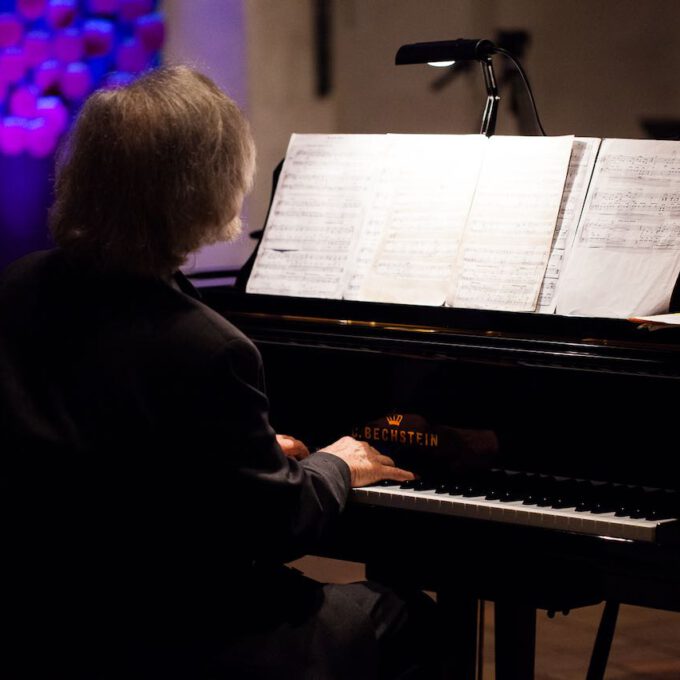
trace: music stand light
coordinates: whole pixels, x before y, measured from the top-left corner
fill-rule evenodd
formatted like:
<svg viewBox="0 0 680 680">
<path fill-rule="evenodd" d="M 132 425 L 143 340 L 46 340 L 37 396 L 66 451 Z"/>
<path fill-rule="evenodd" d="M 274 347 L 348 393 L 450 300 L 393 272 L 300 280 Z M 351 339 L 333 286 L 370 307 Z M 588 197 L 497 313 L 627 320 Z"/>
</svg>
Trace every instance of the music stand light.
<svg viewBox="0 0 680 680">
<path fill-rule="evenodd" d="M 457 40 L 417 43 L 404 45 L 396 52 L 395 65 L 418 64 L 427 64 L 444 67 L 451 66 L 454 62 L 476 60 L 481 64 L 487 95 L 480 132 L 487 136 L 493 135 L 495 131 L 498 108 L 500 100 L 494 71 L 491 56 L 497 49 L 493 42 L 483 39 L 457 39 Z"/>
</svg>

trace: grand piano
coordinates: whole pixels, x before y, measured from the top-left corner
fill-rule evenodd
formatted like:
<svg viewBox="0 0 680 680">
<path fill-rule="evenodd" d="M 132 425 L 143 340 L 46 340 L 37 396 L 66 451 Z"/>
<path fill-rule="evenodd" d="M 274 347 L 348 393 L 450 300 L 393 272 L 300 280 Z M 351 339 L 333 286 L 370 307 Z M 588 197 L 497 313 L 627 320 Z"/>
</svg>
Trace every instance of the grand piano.
<svg viewBox="0 0 680 680">
<path fill-rule="evenodd" d="M 318 554 L 366 563 L 368 575 L 399 587 L 415 587 L 436 592 L 443 615 L 442 628 L 448 640 L 450 677 L 480 678 L 481 601 L 495 603 L 495 668 L 498 680 L 533 679 L 536 611 L 552 614 L 602 602 L 606 604 L 590 662 L 588 680 L 603 678 L 620 602 L 680 612 L 680 460 L 675 429 L 680 392 L 680 329 L 650 331 L 624 320 L 248 294 L 244 289 L 255 254 L 238 275 L 235 286 L 201 286 L 204 301 L 243 330 L 257 344 L 264 358 L 273 427 L 318 448 L 348 434 L 364 439 L 419 475 L 416 484 L 379 486 L 354 490 L 342 521 Z M 671 304 L 680 307 L 680 287 Z"/>
<path fill-rule="evenodd" d="M 531 677 L 534 610 L 561 611 L 596 602 L 627 603 L 680 611 L 680 551 L 678 547 L 680 470 L 674 426 L 680 388 L 680 332 L 673 330 L 650 332 L 623 320 L 568 317 L 256 295 L 229 288 L 202 288 L 205 301 L 232 321 L 255 341 L 264 357 L 273 426 L 318 448 L 348 433 L 367 439 L 422 475 L 420 487 L 405 489 L 394 486 L 355 490 L 342 524 L 322 553 L 369 564 L 369 573 L 436 591 L 456 609 L 474 616 L 476 600 L 496 601 L 497 626 L 507 629 L 505 653 L 498 649 L 499 677 Z M 467 641 L 468 657 L 475 637 L 466 626 L 457 639 Z M 474 659 L 460 662 L 470 671 Z"/>
</svg>

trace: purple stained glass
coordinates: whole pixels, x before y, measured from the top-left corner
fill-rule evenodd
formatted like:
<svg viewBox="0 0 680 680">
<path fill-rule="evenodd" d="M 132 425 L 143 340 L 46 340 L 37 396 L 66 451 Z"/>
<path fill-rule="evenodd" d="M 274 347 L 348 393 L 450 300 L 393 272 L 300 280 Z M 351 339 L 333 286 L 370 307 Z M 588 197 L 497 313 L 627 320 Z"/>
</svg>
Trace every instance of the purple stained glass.
<svg viewBox="0 0 680 680">
<path fill-rule="evenodd" d="M 83 37 L 80 29 L 74 28 L 69 28 L 57 33 L 54 40 L 54 52 L 56 59 L 64 63 L 67 63 L 79 61 L 84 55 L 84 46 Z"/>
<path fill-rule="evenodd" d="M 135 39 L 127 39 L 119 46 L 116 59 L 116 64 L 119 70 L 124 71 L 133 72 L 133 73 L 142 71 L 147 61 L 147 53 L 140 41 Z"/>
<path fill-rule="evenodd" d="M 103 15 L 114 15 L 120 10 L 120 0 L 88 0 L 87 4 L 91 13 Z"/>
<path fill-rule="evenodd" d="M 38 158 L 48 157 L 53 152 L 56 142 L 57 135 L 51 128 L 45 118 L 36 118 L 28 122 L 26 129 L 26 149 L 31 156 Z"/>
<path fill-rule="evenodd" d="M 75 20 L 78 14 L 78 9 L 76 0 L 49 0 L 46 15 L 48 24 L 54 29 L 62 29 L 71 25 Z"/>
<path fill-rule="evenodd" d="M 66 106 L 59 97 L 53 96 L 39 98 L 37 102 L 36 111 L 37 116 L 44 118 L 48 127 L 53 131 L 55 138 L 62 134 L 66 129 L 69 121 L 69 113 Z"/>
<path fill-rule="evenodd" d="M 53 153 L 85 98 L 97 87 L 114 88 L 131 82 L 138 73 L 158 64 L 165 37 L 164 17 L 160 12 L 161 0 L 0 0 L 0 269 L 17 253 L 16 242 L 10 239 L 19 236 L 27 242 L 36 234 L 43 234 L 35 247 L 44 246 L 46 237 L 46 215 L 51 197 L 50 178 L 53 174 Z"/>
<path fill-rule="evenodd" d="M 36 30 L 27 33 L 23 44 L 27 63 L 30 68 L 35 67 L 48 60 L 53 57 L 53 45 L 50 34 L 46 31 L 42 30 Z"/>
<path fill-rule="evenodd" d="M 148 52 L 154 52 L 158 50 L 162 47 L 165 36 L 165 26 L 161 14 L 148 14 L 137 19 L 135 23 L 135 35 L 144 48 Z"/>
<path fill-rule="evenodd" d="M 85 22 L 83 26 L 83 35 L 85 54 L 89 57 L 100 57 L 108 54 L 112 51 L 115 39 L 115 27 L 112 21 L 98 19 L 94 19 Z"/>
<path fill-rule="evenodd" d="M 25 19 L 31 21 L 41 18 L 45 13 L 47 6 L 47 0 L 17 0 L 17 12 Z"/>
<path fill-rule="evenodd" d="M 154 5 L 154 0 L 120 0 L 120 12 L 122 20 L 132 21 L 140 17 L 153 11 Z"/>
<path fill-rule="evenodd" d="M 20 19 L 12 14 L 4 13 L 0 15 L 0 48 L 14 47 L 20 43 L 24 32 L 24 26 Z"/>
<path fill-rule="evenodd" d="M 58 91 L 59 84 L 63 70 L 61 63 L 56 60 L 48 60 L 39 65 L 34 71 L 33 76 L 34 82 L 42 93 L 53 92 Z"/>
<path fill-rule="evenodd" d="M 28 66 L 26 56 L 23 48 L 13 47 L 0 51 L 0 77 L 5 82 L 11 84 L 17 84 L 25 77 Z"/>
<path fill-rule="evenodd" d="M 14 89 L 9 101 L 9 109 L 11 115 L 30 119 L 36 117 L 37 113 L 37 106 L 39 94 L 38 88 L 33 85 L 24 85 Z"/>
<path fill-rule="evenodd" d="M 85 63 L 78 62 L 67 65 L 60 82 L 62 94 L 71 101 L 76 101 L 84 99 L 93 90 L 93 81 L 90 69 Z"/>
</svg>

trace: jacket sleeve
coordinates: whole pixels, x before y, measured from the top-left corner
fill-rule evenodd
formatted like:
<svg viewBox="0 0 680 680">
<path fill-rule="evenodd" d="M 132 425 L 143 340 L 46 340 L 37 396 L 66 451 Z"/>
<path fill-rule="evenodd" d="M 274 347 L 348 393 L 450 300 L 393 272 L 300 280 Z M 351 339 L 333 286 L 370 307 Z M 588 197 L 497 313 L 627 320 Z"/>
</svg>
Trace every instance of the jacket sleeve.
<svg viewBox="0 0 680 680">
<path fill-rule="evenodd" d="M 223 500 L 218 503 L 218 511 L 232 514 L 226 520 L 233 544 L 255 560 L 291 560 L 307 552 L 328 530 L 344 507 L 350 486 L 350 472 L 344 461 L 328 453 L 317 452 L 301 462 L 285 457 L 278 444 L 268 418 L 268 400 L 262 389 L 262 363 L 259 353 L 253 344 L 244 337 L 235 337 L 210 358 L 200 382 L 202 393 L 197 401 L 202 405 L 197 425 L 204 441 L 211 440 L 210 455 L 205 459 L 211 491 Z"/>
</svg>

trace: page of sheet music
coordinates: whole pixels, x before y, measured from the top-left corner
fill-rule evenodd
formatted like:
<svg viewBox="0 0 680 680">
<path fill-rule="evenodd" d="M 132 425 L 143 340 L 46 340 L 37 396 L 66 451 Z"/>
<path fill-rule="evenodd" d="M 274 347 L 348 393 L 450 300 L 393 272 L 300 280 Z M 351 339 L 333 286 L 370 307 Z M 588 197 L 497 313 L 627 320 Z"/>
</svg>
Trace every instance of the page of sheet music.
<svg viewBox="0 0 680 680">
<path fill-rule="evenodd" d="M 363 300 L 428 305 L 442 305 L 445 301 L 447 284 L 467 219 L 484 153 L 488 140 L 482 135 L 388 135 L 388 148 L 375 188 L 374 199 L 367 211 L 367 219 L 355 260 L 356 272 L 348 286 L 345 297 Z"/>
<path fill-rule="evenodd" d="M 662 313 L 667 309 L 674 283 L 680 269 L 680 142 L 671 141 L 606 139 L 602 143 L 585 207 L 560 285 L 557 298 L 557 313 L 623 318 Z"/>
<path fill-rule="evenodd" d="M 534 311 L 537 299 L 547 264 L 573 143 L 573 136 L 555 137 L 515 137 L 495 136 L 490 138 L 465 232 L 451 280 L 447 302 L 451 306 L 516 311 Z"/>
<path fill-rule="evenodd" d="M 250 293 L 258 293 L 339 299 L 345 283 L 350 255 L 354 250 L 364 219 L 368 196 L 372 195 L 376 164 L 380 162 L 387 140 L 385 135 L 347 135 L 297 134 L 292 136 L 264 233 L 246 290 Z"/>
<path fill-rule="evenodd" d="M 561 271 L 574 238 L 585 200 L 601 140 L 597 138 L 575 138 L 573 144 L 564 190 L 560 206 L 548 263 L 539 295 L 536 311 L 543 313 L 554 313 L 556 306 L 556 291 Z"/>
</svg>

